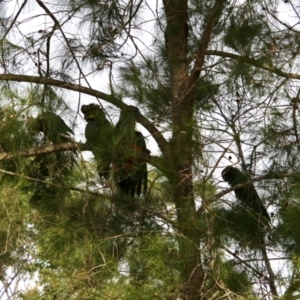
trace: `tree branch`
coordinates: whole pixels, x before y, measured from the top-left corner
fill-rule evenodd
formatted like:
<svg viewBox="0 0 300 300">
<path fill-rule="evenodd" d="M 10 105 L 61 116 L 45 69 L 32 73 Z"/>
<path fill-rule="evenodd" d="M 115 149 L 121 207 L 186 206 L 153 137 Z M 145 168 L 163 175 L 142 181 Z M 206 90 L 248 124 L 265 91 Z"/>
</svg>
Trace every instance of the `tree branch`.
<svg viewBox="0 0 300 300">
<path fill-rule="evenodd" d="M 73 143 L 69 142 L 67 143 L 63 143 L 55 145 L 48 146 L 37 148 L 20 151 L 16 153 L 4 152 L 0 153 L 0 161 L 3 160 L 7 160 L 12 159 L 16 157 L 30 157 L 39 155 L 46 154 L 63 151 L 74 150 L 79 150 L 83 151 L 90 150 L 86 148 L 85 144 L 81 143 Z"/>
<path fill-rule="evenodd" d="M 188 81 L 188 88 L 191 88 L 195 83 L 198 79 L 204 63 L 205 59 L 206 51 L 210 42 L 213 29 L 216 24 L 219 20 L 223 9 L 224 4 L 228 1 L 225 0 L 216 0 L 214 5 L 212 9 L 212 12 L 208 19 L 208 21 L 199 42 L 199 48 L 196 54 L 195 55 L 195 64 L 191 72 L 191 74 Z"/>
<path fill-rule="evenodd" d="M 68 143 L 64 143 L 48 146 L 36 148 L 24 150 L 17 152 L 13 153 L 9 152 L 1 152 L 0 155 L 0 161 L 3 161 L 13 159 L 16 157 L 30 157 L 58 152 L 71 151 L 77 150 L 84 151 L 91 151 L 91 149 L 86 145 L 88 144 L 80 143 L 66 142 Z M 157 158 L 156 156 L 152 156 L 148 154 L 144 154 L 141 158 L 143 161 L 148 163 L 152 165 L 158 169 L 160 169 L 161 166 L 157 163 Z"/>
<path fill-rule="evenodd" d="M 21 177 L 24 179 L 35 182 L 46 184 L 46 185 L 56 187 L 70 190 L 78 192 L 84 194 L 88 194 L 94 196 L 104 198 L 106 199 L 110 196 L 104 195 L 98 192 L 85 189 L 78 188 L 70 186 L 64 185 L 55 184 L 48 181 L 45 181 L 40 179 L 34 178 L 13 172 L 2 169 L 0 169 L 0 173 L 2 173 L 13 176 L 17 177 Z"/>
<path fill-rule="evenodd" d="M 283 71 L 275 67 L 262 62 L 263 61 L 255 59 L 248 57 L 242 56 L 232 53 L 214 50 L 206 50 L 206 54 L 209 55 L 213 55 L 222 57 L 226 57 L 241 61 L 248 64 L 252 65 L 270 72 L 285 78 L 296 79 L 300 79 L 300 75 L 292 73 L 283 72 Z"/>
<path fill-rule="evenodd" d="M 278 173 L 276 174 L 272 173 L 262 176 L 260 176 L 242 183 L 235 185 L 218 193 L 214 196 L 206 199 L 209 203 L 215 202 L 216 201 L 223 196 L 237 189 L 254 183 L 257 182 L 268 179 L 280 179 L 287 178 L 300 177 L 300 173 Z M 197 210 L 196 214 L 198 218 L 205 209 L 205 205 L 203 205 Z"/>
<path fill-rule="evenodd" d="M 112 95 L 108 94 L 89 88 L 85 87 L 75 84 L 54 79 L 33 76 L 10 74 L 0 74 L 0 81 L 9 81 L 26 82 L 40 84 L 44 84 L 54 86 L 65 89 L 83 93 L 89 95 L 96 97 L 108 102 L 121 109 L 128 109 L 129 105 L 126 104 L 119 99 Z M 136 121 L 145 127 L 151 134 L 157 143 L 162 152 L 166 154 L 168 147 L 168 143 L 163 136 L 159 130 L 155 127 L 151 121 L 150 121 L 139 112 L 136 114 L 137 118 Z"/>
</svg>

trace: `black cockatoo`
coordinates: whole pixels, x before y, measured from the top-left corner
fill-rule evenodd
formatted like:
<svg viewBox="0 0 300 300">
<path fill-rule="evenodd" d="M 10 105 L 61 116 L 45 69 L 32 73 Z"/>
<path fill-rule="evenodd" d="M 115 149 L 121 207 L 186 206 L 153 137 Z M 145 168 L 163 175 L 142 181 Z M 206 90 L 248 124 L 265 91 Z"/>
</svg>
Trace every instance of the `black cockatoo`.
<svg viewBox="0 0 300 300">
<path fill-rule="evenodd" d="M 249 213 L 252 214 L 254 213 L 259 222 L 268 226 L 269 226 L 270 218 L 253 184 L 247 184 L 234 190 L 237 199 L 239 200 L 244 204 L 250 209 Z M 229 166 L 222 170 L 221 174 L 224 181 L 228 182 L 230 186 L 234 186 L 238 184 L 242 184 L 247 182 L 250 178 L 236 168 L 231 166 Z"/>
<path fill-rule="evenodd" d="M 54 144 L 57 144 L 69 141 L 69 133 L 74 134 L 72 130 L 64 121 L 61 117 L 52 112 L 43 112 L 37 116 L 37 118 L 32 120 L 29 127 L 32 131 L 41 132 L 42 132 L 47 139 Z"/>
<path fill-rule="evenodd" d="M 113 164 L 114 164 L 116 183 L 120 190 L 126 194 L 133 196 L 140 196 L 143 186 L 143 193 L 146 193 L 147 189 L 147 165 L 144 160 L 149 153 L 149 151 L 146 147 L 145 137 L 140 132 L 135 130 L 135 120 L 134 113 L 137 108 L 133 106 L 129 106 L 129 108 L 122 110 L 118 121 L 115 128 L 114 141 L 115 148 L 114 152 L 115 154 Z"/>
<path fill-rule="evenodd" d="M 85 130 L 86 144 L 87 149 L 91 150 L 97 162 L 97 166 L 99 175 L 104 177 L 104 178 L 108 179 L 109 175 L 110 165 L 112 161 L 113 146 L 112 142 L 113 140 L 114 128 L 110 122 L 106 118 L 104 112 L 99 105 L 93 103 L 88 105 L 82 105 L 81 110 L 87 123 Z"/>
<path fill-rule="evenodd" d="M 70 142 L 70 134 L 74 134 L 72 130 L 64 121 L 60 116 L 52 112 L 49 111 L 40 113 L 36 118 L 30 118 L 28 121 L 28 130 L 30 134 L 36 135 L 36 133 L 42 132 L 44 136 L 43 143 L 47 142 L 46 143 L 54 145 L 66 142 Z M 40 178 L 49 177 L 57 177 L 62 178 L 62 176 L 65 176 L 71 172 L 73 166 L 76 161 L 74 154 L 76 151 L 72 152 L 65 152 L 67 153 L 58 152 L 51 154 L 44 155 L 40 155 L 36 156 L 34 162 L 38 167 L 37 172 L 31 175 Z"/>
</svg>

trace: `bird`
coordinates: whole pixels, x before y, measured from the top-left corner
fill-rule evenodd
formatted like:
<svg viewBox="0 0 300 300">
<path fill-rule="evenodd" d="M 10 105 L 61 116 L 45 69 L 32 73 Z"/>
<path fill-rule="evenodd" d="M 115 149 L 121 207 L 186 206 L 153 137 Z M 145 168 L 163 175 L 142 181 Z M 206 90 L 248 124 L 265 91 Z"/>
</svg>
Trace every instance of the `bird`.
<svg viewBox="0 0 300 300">
<path fill-rule="evenodd" d="M 259 221 L 261 223 L 269 227 L 270 217 L 261 200 L 253 184 L 254 183 L 249 183 L 237 188 L 234 191 L 237 199 L 243 203 L 246 207 L 250 209 L 250 213 L 256 217 Z M 227 166 L 227 167 L 223 169 L 221 174 L 224 181 L 228 182 L 231 187 L 240 184 L 246 183 L 250 179 L 247 175 L 243 173 L 237 168 L 231 166 Z"/>
<path fill-rule="evenodd" d="M 55 145 L 66 142 L 69 142 L 71 138 L 69 134 L 74 134 L 73 130 L 70 128 L 60 116 L 50 111 L 43 111 L 35 118 L 29 118 L 27 126 L 28 132 L 34 136 L 42 131 L 44 138 L 41 142 L 44 144 L 50 144 Z M 34 165 L 36 166 L 36 170 L 32 171 L 32 176 L 42 179 L 55 176 L 59 178 L 65 177 L 71 173 L 73 167 L 76 162 L 76 152 L 75 150 L 71 152 L 60 152 L 50 153 L 46 155 L 37 155 L 34 160 Z"/>
<path fill-rule="evenodd" d="M 38 132 L 42 132 L 47 139 L 54 144 L 57 144 L 69 141 L 70 139 L 70 134 L 75 134 L 72 130 L 64 121 L 60 116 L 50 111 L 46 111 L 38 115 L 37 118 L 30 120 L 29 127 L 31 131 Z"/>
<path fill-rule="evenodd" d="M 109 178 L 110 170 L 110 166 L 112 159 L 112 141 L 114 132 L 114 128 L 112 124 L 107 120 L 104 112 L 102 108 L 97 104 L 92 103 L 90 104 L 81 106 L 81 112 L 83 113 L 85 121 L 87 122 L 85 129 L 86 145 L 87 150 L 91 150 L 97 163 L 98 172 L 100 177 Z"/>
<path fill-rule="evenodd" d="M 120 116 L 115 128 L 114 140 L 115 148 L 115 158 L 113 163 L 115 171 L 115 179 L 117 185 L 122 192 L 133 197 L 136 195 L 140 196 L 142 192 L 146 195 L 147 189 L 147 164 L 144 160 L 147 155 L 149 155 L 149 151 L 146 146 L 146 142 L 144 137 L 141 132 L 137 131 L 135 128 L 135 119 L 134 114 L 137 109 L 135 106 L 128 106 L 128 108 L 121 110 Z"/>
</svg>

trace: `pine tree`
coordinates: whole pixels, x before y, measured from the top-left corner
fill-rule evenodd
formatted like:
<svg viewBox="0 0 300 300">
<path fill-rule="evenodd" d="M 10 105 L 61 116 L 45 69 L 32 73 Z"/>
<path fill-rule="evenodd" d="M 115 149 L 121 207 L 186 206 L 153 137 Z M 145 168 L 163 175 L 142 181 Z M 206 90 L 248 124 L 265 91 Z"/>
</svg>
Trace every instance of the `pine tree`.
<svg viewBox="0 0 300 300">
<path fill-rule="evenodd" d="M 177 299 L 184 300 L 221 299 L 297 299 L 299 287 L 300 228 L 299 151 L 299 47 L 298 13 L 300 6 L 291 1 L 204 1 L 168 0 L 156 1 L 80 0 L 47 2 L 38 0 L 30 5 L 25 1 L 18 7 L 11 1 L 0 3 L 1 18 L 0 27 L 1 54 L 0 65 L 1 100 L 0 107 L 0 180 L 1 187 L 0 216 L 0 298 L 37 299 Z M 223 170 L 234 170 L 235 175 L 227 177 Z M 21 291 L 25 282 L 30 284 Z"/>
</svg>

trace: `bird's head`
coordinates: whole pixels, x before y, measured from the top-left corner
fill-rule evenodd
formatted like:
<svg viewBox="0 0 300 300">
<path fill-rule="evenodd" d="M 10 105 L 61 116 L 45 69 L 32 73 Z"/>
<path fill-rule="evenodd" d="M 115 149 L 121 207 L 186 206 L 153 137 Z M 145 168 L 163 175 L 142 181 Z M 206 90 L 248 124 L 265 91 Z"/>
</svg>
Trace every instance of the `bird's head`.
<svg viewBox="0 0 300 300">
<path fill-rule="evenodd" d="M 97 118 L 105 118 L 105 114 L 100 106 L 96 104 L 92 103 L 87 105 L 82 105 L 81 110 L 81 111 L 84 115 L 84 119 L 88 122 L 88 121 L 93 120 Z"/>
<path fill-rule="evenodd" d="M 27 126 L 26 126 L 28 131 L 31 133 L 35 134 L 41 131 L 42 129 L 40 124 L 39 123 L 37 118 L 29 117 L 27 120 Z"/>
<path fill-rule="evenodd" d="M 231 183 L 237 178 L 238 178 L 241 173 L 238 169 L 231 166 L 227 166 L 229 167 L 224 168 L 221 174 L 224 181 Z"/>
</svg>

